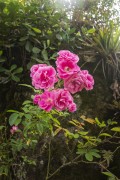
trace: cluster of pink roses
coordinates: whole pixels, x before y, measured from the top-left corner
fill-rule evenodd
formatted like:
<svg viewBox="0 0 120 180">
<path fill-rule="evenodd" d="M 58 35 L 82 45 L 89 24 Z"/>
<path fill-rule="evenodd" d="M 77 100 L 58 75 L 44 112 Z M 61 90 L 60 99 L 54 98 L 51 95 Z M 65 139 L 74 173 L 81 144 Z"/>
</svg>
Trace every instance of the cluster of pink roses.
<svg viewBox="0 0 120 180">
<path fill-rule="evenodd" d="M 47 66 L 46 64 L 41 64 L 33 65 L 30 70 L 31 72 L 30 76 L 32 79 L 32 85 L 37 89 L 41 89 L 45 91 L 41 94 L 37 94 L 35 95 L 33 100 L 35 104 L 37 104 L 40 108 L 44 110 L 49 111 L 53 108 L 54 108 L 60 111 L 67 109 L 71 112 L 77 111 L 76 110 L 76 105 L 73 100 L 72 94 L 76 93 L 80 91 L 84 88 L 87 90 L 91 90 L 93 89 L 94 81 L 93 77 L 89 74 L 87 70 L 81 70 L 77 63 L 79 61 L 79 57 L 75 54 L 74 54 L 67 50 L 62 50 L 58 52 L 58 56 L 56 61 L 57 71 L 51 66 Z M 62 79 L 64 83 L 64 88 L 62 89 L 56 89 L 54 88 L 54 84 L 60 80 L 58 79 Z"/>
</svg>

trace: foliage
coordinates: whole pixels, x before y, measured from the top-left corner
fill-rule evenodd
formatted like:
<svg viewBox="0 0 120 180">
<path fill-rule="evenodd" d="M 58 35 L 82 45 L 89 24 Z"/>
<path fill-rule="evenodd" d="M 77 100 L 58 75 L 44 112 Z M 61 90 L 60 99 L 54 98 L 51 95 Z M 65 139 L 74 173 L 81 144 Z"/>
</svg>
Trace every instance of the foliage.
<svg viewBox="0 0 120 180">
<path fill-rule="evenodd" d="M 1 140 L 1 147 L 0 145 L 1 150 L 0 159 L 1 163 L 0 174 L 3 175 L 3 174 L 7 176 L 10 175 L 11 178 L 11 174 L 10 170 L 12 166 L 14 173 L 18 173 L 17 176 L 19 175 L 17 167 L 18 165 L 19 167 L 20 163 L 27 164 L 34 166 L 36 165 L 36 159 L 34 159 L 34 157 L 30 158 L 29 150 L 34 151 L 36 146 L 40 139 L 43 135 L 47 137 L 49 134 L 53 134 L 53 125 L 56 124 L 60 125 L 60 123 L 57 119 L 57 116 L 62 117 L 66 116 L 68 114 L 66 113 L 65 113 L 53 111 L 51 113 L 47 113 L 41 110 L 36 106 L 33 105 L 32 102 L 27 100 L 23 104 L 22 108 L 22 112 L 13 110 L 9 110 L 8 112 L 12 112 L 12 113 L 9 118 L 9 122 L 10 126 L 11 126 L 15 125 L 19 127 L 17 131 L 10 135 L 8 139 L 7 134 L 9 130 L 9 129 L 7 125 L 7 120 L 5 125 L 0 127 L 2 137 Z M 56 117 L 53 116 L 56 115 Z M 22 158 L 22 162 L 21 161 Z"/>
<path fill-rule="evenodd" d="M 34 154 L 38 145 L 42 139 L 44 140 L 40 149 L 40 153 L 42 157 L 46 153 L 50 154 L 49 155 L 46 179 L 49 179 L 57 174 L 59 168 L 59 170 L 65 167 L 73 164 L 86 163 L 91 163 L 95 164 L 99 166 L 104 170 L 103 172 L 105 175 L 112 176 L 116 179 L 118 179 L 109 169 L 110 164 L 113 159 L 115 154 L 120 148 L 119 143 L 119 137 L 117 136 L 119 133 L 118 129 L 117 122 L 112 120 L 108 120 L 107 122 L 98 120 L 98 118 L 92 119 L 81 115 L 80 120 L 71 119 L 67 122 L 67 127 L 63 124 L 63 120 L 70 117 L 68 113 L 64 112 L 65 113 L 52 110 L 51 112 L 47 112 L 39 109 L 38 107 L 33 105 L 32 102 L 27 100 L 23 103 L 22 107 L 22 111 L 9 110 L 8 112 L 12 113 L 9 118 L 9 122 L 10 126 L 14 125 L 18 126 L 18 130 L 9 136 L 9 138 L 6 137 L 8 130 L 9 130 L 5 123 L 4 126 L 0 126 L 2 138 L 1 155 L 1 162 L 2 164 L 0 170 L 1 175 L 4 175 L 12 177 L 10 169 L 12 168 L 13 173 L 16 177 L 20 178 L 21 175 L 18 173 L 22 173 L 25 178 L 28 176 L 26 166 L 27 164 L 32 167 L 37 165 L 37 156 Z M 54 146 L 54 141 L 61 141 L 60 138 L 64 139 L 64 146 L 61 147 L 62 151 L 57 158 L 57 163 L 55 167 L 53 164 L 53 159 L 56 158 L 53 151 L 57 152 L 60 147 L 58 145 L 56 149 L 51 148 Z M 114 147 L 114 150 L 103 150 L 102 146 L 107 143 L 112 143 Z M 19 166 L 24 169 L 23 173 L 19 171 Z M 61 165 L 56 169 L 59 160 Z M 67 147 L 66 151 L 62 152 L 65 147 Z M 96 129 L 96 130 L 91 131 L 91 128 Z M 61 157 L 63 159 L 64 156 L 64 160 L 60 161 Z M 88 129 L 87 124 L 90 124 Z M 46 164 L 47 160 L 43 163 Z"/>
<path fill-rule="evenodd" d="M 51 174 L 51 169 L 49 166 L 50 175 L 48 172 L 47 176 L 48 175 L 46 179 L 49 179 L 58 173 L 58 171 L 67 166 L 82 163 L 91 164 L 95 164 L 101 167 L 103 174 L 115 178 L 113 179 L 118 179 L 114 174 L 110 172 L 109 167 L 110 163 L 113 159 L 113 157 L 118 150 L 119 148 L 120 150 L 119 142 L 116 142 L 117 148 L 113 151 L 107 150 L 103 150 L 101 149 L 102 145 L 108 142 L 109 143 L 113 143 L 114 145 L 113 139 L 118 138 L 116 133 L 113 134 L 111 128 L 117 123 L 116 121 L 108 120 L 105 124 L 105 121 L 99 121 L 98 118 L 93 119 L 82 116 L 80 121 L 76 120 L 72 120 L 68 122 L 73 125 L 75 128 L 72 132 L 67 129 L 57 126 L 57 130 L 56 130 L 59 134 L 62 130 L 66 138 L 66 140 L 68 152 L 64 153 L 64 156 L 63 154 L 65 160 L 60 167 Z M 86 127 L 86 123 L 89 123 L 97 129 L 96 135 L 88 129 Z M 74 154 L 76 150 L 76 146 L 77 146 L 77 150 L 76 154 L 78 154 L 77 156 Z M 51 160 L 54 155 L 50 151 L 51 156 Z M 71 146 L 71 141 L 75 142 Z M 52 143 L 51 141 L 51 145 L 52 147 Z M 48 163 L 52 162 L 52 160 Z"/>
</svg>

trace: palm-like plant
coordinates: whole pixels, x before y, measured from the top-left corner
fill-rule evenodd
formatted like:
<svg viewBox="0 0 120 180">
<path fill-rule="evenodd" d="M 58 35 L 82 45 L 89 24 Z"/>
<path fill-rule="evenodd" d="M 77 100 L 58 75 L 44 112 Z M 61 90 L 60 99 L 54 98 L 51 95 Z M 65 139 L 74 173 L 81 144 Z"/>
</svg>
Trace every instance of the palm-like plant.
<svg viewBox="0 0 120 180">
<path fill-rule="evenodd" d="M 102 65 L 105 72 L 106 67 L 108 69 L 108 73 L 110 73 L 110 69 L 112 68 L 113 72 L 113 78 L 117 78 L 120 72 L 120 62 L 119 58 L 120 44 L 120 31 L 117 29 L 115 32 L 112 28 L 110 29 L 105 28 L 103 29 L 99 29 L 98 31 L 93 38 L 91 42 L 92 43 L 94 48 L 95 48 L 96 52 L 98 52 L 100 56 L 102 61 Z"/>
<path fill-rule="evenodd" d="M 120 33 L 119 28 L 114 29 L 113 27 L 109 28 L 105 27 L 107 28 L 93 29 L 91 29 L 87 30 L 83 28 L 82 29 L 82 34 L 80 40 L 81 45 L 82 43 L 82 49 L 87 56 L 88 52 L 89 52 L 88 59 L 88 63 L 91 58 L 91 61 L 96 58 L 97 60 L 96 61 L 97 63 L 95 67 L 95 71 L 97 69 L 98 65 L 102 64 L 102 67 L 105 78 L 108 70 L 108 72 L 109 77 L 110 77 L 112 73 L 113 79 L 119 78 L 120 74 L 120 61 L 119 57 L 120 53 Z M 82 50 L 81 53 L 83 53 Z M 97 58 L 96 57 L 97 55 Z"/>
</svg>

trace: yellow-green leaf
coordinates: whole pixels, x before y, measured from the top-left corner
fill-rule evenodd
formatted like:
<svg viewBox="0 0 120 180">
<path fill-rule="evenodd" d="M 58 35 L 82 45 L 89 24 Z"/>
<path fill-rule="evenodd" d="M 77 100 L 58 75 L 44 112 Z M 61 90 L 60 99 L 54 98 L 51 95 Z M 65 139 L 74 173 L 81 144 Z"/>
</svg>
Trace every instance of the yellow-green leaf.
<svg viewBox="0 0 120 180">
<path fill-rule="evenodd" d="M 120 127 L 115 127 L 110 130 L 117 132 L 120 132 Z"/>
<path fill-rule="evenodd" d="M 106 133 L 101 133 L 99 136 L 99 137 L 102 136 L 112 137 L 110 134 Z"/>
<path fill-rule="evenodd" d="M 35 31 L 33 32 L 40 33 L 41 33 L 41 30 L 37 28 L 31 28 Z"/>
</svg>

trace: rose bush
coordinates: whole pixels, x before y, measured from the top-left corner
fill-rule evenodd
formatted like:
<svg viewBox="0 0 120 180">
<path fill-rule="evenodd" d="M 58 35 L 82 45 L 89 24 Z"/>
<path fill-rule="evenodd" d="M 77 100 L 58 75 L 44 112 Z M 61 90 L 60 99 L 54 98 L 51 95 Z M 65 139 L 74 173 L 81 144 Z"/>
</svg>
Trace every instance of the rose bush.
<svg viewBox="0 0 120 180">
<path fill-rule="evenodd" d="M 43 90 L 43 92 L 44 93 L 35 95 L 33 99 L 34 104 L 36 104 L 42 109 L 46 111 L 50 111 L 54 108 L 59 111 L 67 110 L 67 109 L 71 112 L 73 112 L 77 110 L 76 104 L 74 102 L 73 98 L 71 94 L 74 94 L 80 91 L 84 88 L 87 90 L 91 90 L 93 89 L 94 81 L 93 77 L 89 73 L 87 70 L 81 70 L 77 63 L 79 61 L 79 57 L 75 54 L 67 50 L 62 50 L 58 52 L 58 56 L 56 62 L 56 67 L 57 65 L 56 71 L 52 66 L 48 66 L 45 64 L 41 64 L 33 65 L 30 70 L 31 71 L 30 76 L 32 79 L 32 85 L 37 89 Z M 59 87 L 58 89 L 59 82 L 56 87 L 55 84 L 61 80 L 62 78 L 64 86 L 63 88 Z"/>
</svg>

